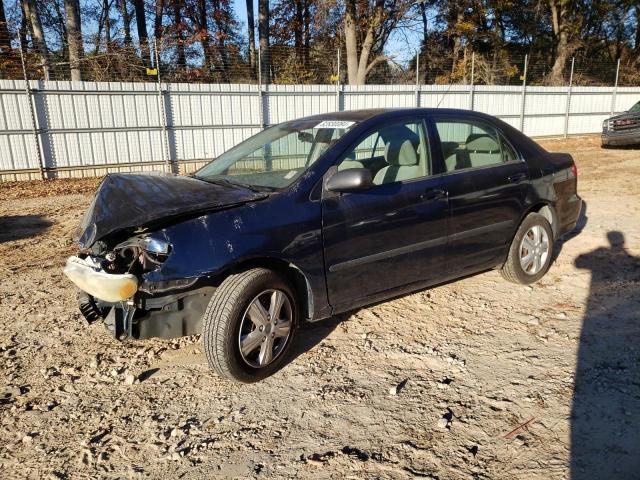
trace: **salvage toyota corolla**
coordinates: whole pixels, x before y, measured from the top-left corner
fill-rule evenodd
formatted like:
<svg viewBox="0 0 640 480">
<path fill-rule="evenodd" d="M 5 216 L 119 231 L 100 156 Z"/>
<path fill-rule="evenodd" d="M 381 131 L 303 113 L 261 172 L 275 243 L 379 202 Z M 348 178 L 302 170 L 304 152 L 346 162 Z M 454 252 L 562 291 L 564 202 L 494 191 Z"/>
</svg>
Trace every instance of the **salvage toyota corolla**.
<svg viewBox="0 0 640 480">
<path fill-rule="evenodd" d="M 385 299 L 492 268 L 499 268 L 507 280 L 524 284 L 536 282 L 548 271 L 555 240 L 575 227 L 582 203 L 577 193 L 577 170 L 570 155 L 548 152 L 504 122 L 477 112 L 439 109 L 392 109 L 342 112 L 304 118 L 270 127 L 221 155 L 192 176 L 107 175 L 84 218 L 79 239 L 81 251 L 66 262 L 65 273 L 81 290 L 81 310 L 89 322 L 101 319 L 116 338 L 174 337 L 201 333 L 207 360 L 216 372 L 244 383 L 259 380 L 282 366 L 301 320 L 315 321 Z"/>
</svg>

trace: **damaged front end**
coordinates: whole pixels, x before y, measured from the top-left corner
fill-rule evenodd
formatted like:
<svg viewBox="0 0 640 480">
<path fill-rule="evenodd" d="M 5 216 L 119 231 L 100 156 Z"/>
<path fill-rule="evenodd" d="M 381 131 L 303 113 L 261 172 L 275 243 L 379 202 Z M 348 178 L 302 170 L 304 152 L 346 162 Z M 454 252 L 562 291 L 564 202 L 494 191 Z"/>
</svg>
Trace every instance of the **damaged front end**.
<svg viewBox="0 0 640 480">
<path fill-rule="evenodd" d="M 105 177 L 82 221 L 78 238 L 81 249 L 79 254 L 68 259 L 63 273 L 80 289 L 80 309 L 87 321 L 94 322 L 101 319 L 116 338 L 142 338 L 156 337 L 171 338 L 200 333 L 202 316 L 215 287 L 197 277 L 147 282 L 145 277 L 158 271 L 171 255 L 174 247 L 162 232 L 163 228 L 177 223 L 265 198 L 265 194 L 255 192 L 245 188 L 214 184 L 187 177 L 126 174 L 116 174 Z M 188 248 L 183 238 L 180 248 Z"/>
<path fill-rule="evenodd" d="M 80 290 L 80 310 L 89 324 L 101 319 L 114 336 L 119 339 L 130 338 L 141 339 L 153 337 L 172 338 L 199 333 L 202 315 L 214 288 L 209 286 L 197 286 L 197 279 L 176 281 L 166 285 L 158 293 L 156 284 L 151 289 L 145 284 L 144 275 L 157 269 L 170 255 L 172 247 L 166 240 L 149 235 L 140 235 L 128 239 L 109 250 L 104 242 L 97 242 L 90 250 L 69 258 L 63 272 Z"/>
</svg>

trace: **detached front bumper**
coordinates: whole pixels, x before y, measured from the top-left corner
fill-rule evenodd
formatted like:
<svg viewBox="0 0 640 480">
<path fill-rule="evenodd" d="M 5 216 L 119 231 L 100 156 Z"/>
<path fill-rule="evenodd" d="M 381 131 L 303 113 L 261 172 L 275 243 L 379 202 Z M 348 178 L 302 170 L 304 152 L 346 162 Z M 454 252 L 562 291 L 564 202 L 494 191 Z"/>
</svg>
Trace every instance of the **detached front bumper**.
<svg viewBox="0 0 640 480">
<path fill-rule="evenodd" d="M 138 280 L 136 276 L 131 274 L 112 274 L 105 271 L 100 264 L 90 257 L 81 258 L 76 256 L 70 256 L 62 272 L 81 290 L 96 298 L 109 303 L 114 303 L 126 300 L 132 297 L 138 289 Z"/>
</svg>

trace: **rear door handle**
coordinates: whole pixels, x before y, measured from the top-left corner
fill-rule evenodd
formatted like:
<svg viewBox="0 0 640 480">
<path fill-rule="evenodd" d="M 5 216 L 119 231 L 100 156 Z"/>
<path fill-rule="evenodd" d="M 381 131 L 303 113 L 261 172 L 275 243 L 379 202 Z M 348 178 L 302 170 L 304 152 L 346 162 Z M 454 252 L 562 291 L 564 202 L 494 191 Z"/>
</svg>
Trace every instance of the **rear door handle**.
<svg viewBox="0 0 640 480">
<path fill-rule="evenodd" d="M 424 192 L 420 197 L 421 200 L 434 200 L 441 199 L 447 197 L 448 193 L 445 189 L 434 188 L 433 189 L 429 189 Z"/>
<path fill-rule="evenodd" d="M 516 183 L 526 179 L 529 176 L 525 173 L 519 173 L 508 177 L 508 181 L 514 183 Z"/>
</svg>

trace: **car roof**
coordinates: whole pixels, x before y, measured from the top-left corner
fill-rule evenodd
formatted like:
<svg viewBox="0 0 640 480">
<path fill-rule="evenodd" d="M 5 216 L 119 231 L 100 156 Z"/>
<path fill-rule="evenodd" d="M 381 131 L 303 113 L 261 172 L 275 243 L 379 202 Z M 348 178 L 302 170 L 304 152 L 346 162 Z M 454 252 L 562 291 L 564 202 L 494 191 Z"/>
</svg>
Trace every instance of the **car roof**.
<svg viewBox="0 0 640 480">
<path fill-rule="evenodd" d="M 371 109 L 349 110 L 322 114 L 304 117 L 296 119 L 297 121 L 314 120 L 339 120 L 359 122 L 375 119 L 381 120 L 385 117 L 390 118 L 403 115 L 448 114 L 481 117 L 489 119 L 494 119 L 491 116 L 475 111 L 460 109 L 436 108 L 380 108 L 378 109 Z"/>
</svg>

